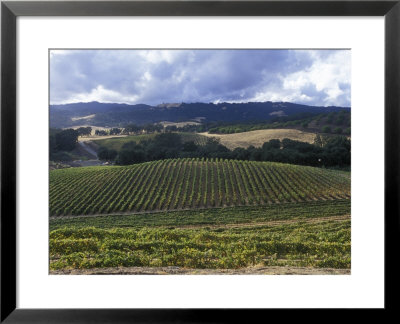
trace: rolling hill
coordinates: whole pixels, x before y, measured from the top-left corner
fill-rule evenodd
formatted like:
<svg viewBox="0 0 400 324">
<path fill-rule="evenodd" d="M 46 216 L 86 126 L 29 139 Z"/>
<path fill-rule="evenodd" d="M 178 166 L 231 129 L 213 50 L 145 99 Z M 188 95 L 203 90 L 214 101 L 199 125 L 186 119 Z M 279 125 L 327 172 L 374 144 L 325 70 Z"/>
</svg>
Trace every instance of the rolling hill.
<svg viewBox="0 0 400 324">
<path fill-rule="evenodd" d="M 249 161 L 197 159 L 178 159 L 162 160 L 127 166 L 94 167 L 50 170 L 50 215 L 79 215 L 102 214 L 132 212 L 131 213 L 235 206 L 256 205 L 265 205 L 294 202 L 337 200 L 350 198 L 350 173 L 310 167 L 267 162 L 253 162 Z"/>
<path fill-rule="evenodd" d="M 317 107 L 285 102 L 261 102 L 239 103 L 194 103 L 164 104 L 156 106 L 151 106 L 143 104 L 132 105 L 111 103 L 88 102 L 90 103 L 78 103 L 59 105 L 50 105 L 50 127 L 57 128 L 65 128 L 83 125 L 88 125 L 102 127 L 120 127 L 132 123 L 139 125 L 150 123 L 156 123 L 164 121 L 169 122 L 185 122 L 189 121 L 216 122 L 220 121 L 229 122 L 262 121 L 269 120 L 281 116 L 289 116 L 294 114 L 305 113 L 318 114 L 344 110 L 348 111 L 350 108 L 336 107 Z"/>
</svg>

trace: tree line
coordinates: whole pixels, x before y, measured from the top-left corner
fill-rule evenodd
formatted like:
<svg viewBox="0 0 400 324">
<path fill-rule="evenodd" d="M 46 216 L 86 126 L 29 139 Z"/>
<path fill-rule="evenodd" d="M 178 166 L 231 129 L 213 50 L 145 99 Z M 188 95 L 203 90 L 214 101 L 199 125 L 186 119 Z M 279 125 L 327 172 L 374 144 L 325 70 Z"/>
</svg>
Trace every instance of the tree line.
<svg viewBox="0 0 400 324">
<path fill-rule="evenodd" d="M 49 148 L 50 160 L 56 161 L 65 160 L 69 160 L 70 158 L 69 154 L 66 152 L 70 152 L 75 149 L 79 136 L 87 136 L 91 135 L 92 129 L 91 127 L 81 127 L 75 130 L 73 129 L 60 129 L 50 128 L 49 133 Z"/>
<path fill-rule="evenodd" d="M 68 153 L 65 153 L 72 151 L 76 146 L 78 140 L 79 132 L 73 129 L 67 129 L 63 130 L 59 129 L 53 129 L 51 128 L 49 132 L 49 148 L 50 160 L 56 161 L 59 160 L 70 160 Z"/>
<path fill-rule="evenodd" d="M 197 145 L 194 141 L 183 142 L 180 133 L 164 133 L 156 135 L 153 139 L 144 140 L 140 142 L 132 141 L 124 144 L 119 152 L 102 147 L 99 150 L 98 155 L 101 160 L 115 161 L 116 164 L 123 165 L 132 164 L 155 160 L 174 158 L 215 158 L 258 161 L 270 161 L 303 165 L 333 167 L 349 167 L 351 162 L 351 144 L 350 140 L 344 136 L 335 136 L 329 137 L 317 135 L 313 144 L 292 140 L 287 138 L 282 140 L 274 139 L 264 143 L 261 147 L 257 148 L 253 146 L 246 148 L 237 148 L 231 151 L 214 138 L 208 138 L 205 145 Z"/>
<path fill-rule="evenodd" d="M 245 132 L 257 130 L 268 129 L 286 128 L 309 129 L 311 125 L 313 129 L 318 129 L 320 132 L 330 134 L 343 134 L 350 135 L 351 131 L 351 112 L 343 110 L 338 112 L 334 112 L 317 114 L 305 112 L 286 116 L 278 116 L 265 120 L 261 121 L 231 122 L 221 122 L 208 124 L 208 129 L 209 133 L 222 134 L 228 134 Z"/>
</svg>

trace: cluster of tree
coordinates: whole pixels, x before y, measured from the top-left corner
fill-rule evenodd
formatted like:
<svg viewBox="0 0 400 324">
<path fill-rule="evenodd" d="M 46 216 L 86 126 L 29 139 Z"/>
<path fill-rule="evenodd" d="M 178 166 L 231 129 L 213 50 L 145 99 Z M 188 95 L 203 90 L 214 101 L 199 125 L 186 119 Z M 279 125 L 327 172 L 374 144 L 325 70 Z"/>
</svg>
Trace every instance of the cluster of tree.
<svg viewBox="0 0 400 324">
<path fill-rule="evenodd" d="M 114 127 L 116 128 L 112 128 L 109 130 L 109 134 L 112 135 L 116 135 L 121 134 L 122 130 L 123 129 L 118 128 Z"/>
<path fill-rule="evenodd" d="M 79 134 L 78 130 L 71 129 L 67 129 L 63 130 L 59 129 L 50 129 L 49 142 L 50 160 L 67 160 L 69 155 L 64 152 L 72 151 L 76 146 Z"/>
<path fill-rule="evenodd" d="M 244 123 L 211 122 L 199 124 L 181 126 L 171 125 L 164 128 L 162 124 L 149 124 L 143 125 L 129 124 L 122 128 L 113 128 L 109 130 L 96 130 L 95 134 L 99 136 L 116 135 L 121 134 L 132 135 L 158 133 L 185 132 L 206 132 L 218 134 L 231 134 L 263 129 L 292 128 L 309 128 L 309 125 L 313 120 L 317 126 L 331 119 L 337 115 L 339 121 L 351 113 L 333 113 L 316 115 L 311 113 L 312 117 L 302 118 L 310 115 L 310 113 L 303 113 L 289 116 L 275 117 L 269 120 L 261 121 L 248 121 Z M 350 127 L 334 127 L 326 125 L 319 127 L 321 132 L 325 133 L 350 135 Z M 348 119 L 343 125 L 349 125 Z"/>
<path fill-rule="evenodd" d="M 92 131 L 92 128 L 90 127 L 79 127 L 77 130 L 77 131 L 80 137 L 81 136 L 90 136 Z"/>
<path fill-rule="evenodd" d="M 260 123 L 259 121 L 255 122 L 250 122 L 239 124 L 235 123 L 230 125 L 223 125 L 211 126 L 208 133 L 221 134 L 229 134 L 245 132 L 256 130 L 284 128 L 291 127 L 295 128 L 296 127 L 308 128 L 308 126 L 311 121 L 310 119 L 300 119 L 298 120 L 291 120 L 283 122 L 283 121 L 279 122 L 277 121 L 273 122 L 270 120 L 265 121 Z"/>
<path fill-rule="evenodd" d="M 99 136 L 116 135 L 121 134 L 123 130 L 120 128 L 115 127 L 108 130 L 95 130 L 95 135 Z"/>
<path fill-rule="evenodd" d="M 109 135 L 109 132 L 105 130 L 95 130 L 95 135 L 100 136 L 104 136 Z"/>
<path fill-rule="evenodd" d="M 156 136 L 152 139 L 143 141 L 138 143 L 132 141 L 124 144 L 119 152 L 107 152 L 107 149 L 101 149 L 105 157 L 111 154 L 116 160 L 116 164 L 125 165 L 160 159 L 194 157 L 233 159 L 242 160 L 267 161 L 271 161 L 304 165 L 333 167 L 334 166 L 345 167 L 350 165 L 350 140 L 343 136 L 328 137 L 324 136 L 317 136 L 314 144 L 286 139 L 281 140 L 275 139 L 264 143 L 262 147 L 258 148 L 251 146 L 247 148 L 237 148 L 231 151 L 214 138 L 209 138 L 205 145 L 197 145 L 193 141 L 187 142 L 183 142 L 179 133 L 163 133 Z M 111 158 L 102 158 L 106 160 L 114 160 Z"/>
<path fill-rule="evenodd" d="M 148 134 L 157 133 L 161 133 L 168 132 L 166 133 L 177 132 L 200 132 L 207 131 L 208 128 L 207 125 L 200 124 L 196 125 L 188 125 L 177 127 L 176 125 L 172 125 L 164 127 L 161 123 L 156 123 L 154 124 L 139 125 L 133 124 L 129 124 L 122 128 L 113 128 L 109 130 L 96 130 L 95 134 L 100 136 L 111 135 L 116 135 L 120 134 L 129 135 Z"/>
<path fill-rule="evenodd" d="M 144 140 L 138 143 L 134 141 L 129 142 L 124 144 L 116 157 L 116 164 L 125 165 L 163 159 L 172 158 L 199 157 L 219 157 L 224 154 L 229 154 L 230 150 L 221 144 L 216 140 L 212 138 L 208 139 L 205 145 L 196 145 L 193 141 L 185 142 L 182 141 L 182 136 L 178 133 L 162 133 L 157 135 L 152 139 Z M 99 153 L 101 149 L 101 154 L 98 153 L 99 158 L 105 160 L 112 160 L 114 159 L 104 158 L 106 156 L 114 153 L 103 147 L 99 149 Z"/>
<path fill-rule="evenodd" d="M 97 155 L 100 160 L 111 161 L 115 160 L 115 159 L 117 156 L 117 151 L 113 149 L 109 149 L 104 147 L 100 147 L 98 150 Z"/>
<path fill-rule="evenodd" d="M 313 144 L 287 139 L 279 140 L 275 139 L 265 143 L 261 148 L 250 147 L 246 149 L 237 148 L 233 152 L 238 159 L 264 161 L 271 161 L 294 164 L 316 166 L 334 167 L 332 166 L 345 167 L 350 166 L 351 160 L 351 143 L 349 139 L 343 136 L 325 137 L 320 137 L 318 134 Z"/>
<path fill-rule="evenodd" d="M 329 126 L 324 126 L 321 128 L 321 132 L 323 133 L 340 134 L 350 135 L 351 133 L 351 128 L 349 127 L 344 129 L 340 127 L 337 127 L 333 128 Z"/>
</svg>

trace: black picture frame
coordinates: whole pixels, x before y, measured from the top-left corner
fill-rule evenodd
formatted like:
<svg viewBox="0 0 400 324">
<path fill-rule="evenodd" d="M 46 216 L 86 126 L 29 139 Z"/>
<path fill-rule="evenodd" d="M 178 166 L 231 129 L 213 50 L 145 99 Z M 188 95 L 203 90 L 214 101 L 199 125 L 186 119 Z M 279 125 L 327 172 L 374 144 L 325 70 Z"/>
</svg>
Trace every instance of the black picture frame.
<svg viewBox="0 0 400 324">
<path fill-rule="evenodd" d="M 152 322 L 157 323 L 237 322 L 242 314 L 250 319 L 263 318 L 265 310 L 237 310 L 217 309 L 211 310 L 173 309 L 16 309 L 17 292 L 16 287 L 16 162 L 16 36 L 16 19 L 20 16 L 385 16 L 385 22 L 385 310 L 394 310 L 396 306 L 395 295 L 399 280 L 394 265 L 398 251 L 391 251 L 397 246 L 400 226 L 399 217 L 399 166 L 400 144 L 399 140 L 400 110 L 400 0 L 388 1 L 275 1 L 264 1 L 89 1 L 2 1 L 1 6 L 1 242 L 1 313 L 0 321 L 6 323 L 132 323 Z"/>
</svg>

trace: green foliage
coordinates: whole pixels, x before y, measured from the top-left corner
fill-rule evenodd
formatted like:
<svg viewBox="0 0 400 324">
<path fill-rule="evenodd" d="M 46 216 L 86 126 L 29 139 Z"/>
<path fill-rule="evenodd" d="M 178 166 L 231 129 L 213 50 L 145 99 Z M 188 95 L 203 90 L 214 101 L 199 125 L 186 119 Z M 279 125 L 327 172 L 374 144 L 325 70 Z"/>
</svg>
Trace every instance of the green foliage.
<svg viewBox="0 0 400 324">
<path fill-rule="evenodd" d="M 195 152 L 197 150 L 197 146 L 194 141 L 190 141 L 183 144 L 183 152 Z"/>
<path fill-rule="evenodd" d="M 150 134 L 130 135 L 124 137 L 120 137 L 105 139 L 100 139 L 93 141 L 100 146 L 105 147 L 109 149 L 114 149 L 120 151 L 124 144 L 131 142 L 139 143 L 146 143 L 152 140 L 156 137 L 157 133 Z M 206 141 L 207 141 L 207 137 L 199 134 L 191 133 L 183 133 L 179 133 L 182 143 L 190 142 L 194 142 L 197 146 L 205 145 Z"/>
<path fill-rule="evenodd" d="M 329 141 L 333 139 L 334 135 L 319 135 L 322 142 L 312 145 L 308 143 L 287 139 L 283 139 L 281 143 L 290 143 L 290 145 L 281 145 L 280 139 L 272 139 L 268 142 L 264 143 L 260 149 L 250 145 L 247 149 L 243 148 L 237 148 L 232 151 L 220 143 L 219 139 L 191 133 L 164 133 L 157 134 L 129 136 L 121 138 L 116 138 L 96 141 L 100 146 L 109 149 L 117 150 L 119 154 L 115 164 L 126 165 L 163 159 L 182 158 L 211 158 L 245 160 L 258 161 L 270 161 L 303 165 L 331 167 L 346 167 L 350 165 L 350 160 L 346 158 L 350 153 L 350 147 L 337 147 L 337 153 L 341 156 L 331 155 L 325 149 L 325 144 Z"/>
<path fill-rule="evenodd" d="M 351 115 L 350 111 L 342 110 L 338 112 L 322 113 L 317 114 L 313 113 L 301 113 L 271 118 L 262 122 L 258 121 L 250 121 L 238 123 L 232 122 L 221 122 L 211 123 L 208 128 L 209 133 L 222 134 L 228 134 L 246 132 L 256 130 L 267 129 L 290 128 L 299 128 L 299 126 L 303 129 L 312 129 L 315 131 L 322 131 L 322 127 L 327 125 L 350 126 L 350 119 Z"/>
<path fill-rule="evenodd" d="M 342 134 L 343 130 L 341 129 L 343 128 L 337 127 L 332 131 L 336 134 Z"/>
<path fill-rule="evenodd" d="M 296 266 L 342 268 L 350 268 L 350 220 L 334 221 L 325 220 L 318 223 L 292 223 L 273 226 L 265 225 L 249 227 L 207 229 L 203 227 L 191 229 L 175 229 L 144 227 L 138 229 L 120 228 L 100 229 L 93 227 L 80 228 L 70 227 L 61 228 L 50 232 L 50 269 L 143 266 L 151 267 L 168 266 L 176 266 L 188 268 L 211 268 L 218 269 L 239 268 L 257 265 L 277 266 Z"/>
<path fill-rule="evenodd" d="M 110 135 L 109 131 L 105 130 L 95 130 L 95 135 L 100 136 L 105 136 Z"/>
<path fill-rule="evenodd" d="M 67 129 L 59 132 L 55 134 L 55 145 L 57 150 L 62 151 L 70 151 L 74 149 L 76 145 L 79 133 L 75 130 L 71 129 Z"/>
<path fill-rule="evenodd" d="M 144 146 L 137 144 L 134 142 L 129 142 L 124 144 L 121 150 L 119 151 L 118 156 L 116 163 L 122 165 L 127 165 L 131 164 L 140 163 L 146 161 L 146 154 Z"/>
<path fill-rule="evenodd" d="M 324 133 L 331 133 L 331 127 L 329 126 L 325 126 L 323 127 L 322 127 L 321 131 Z"/>
<path fill-rule="evenodd" d="M 120 134 L 122 130 L 119 128 L 113 128 L 111 129 L 110 130 L 110 135 L 116 135 Z"/>
<path fill-rule="evenodd" d="M 80 137 L 81 136 L 87 136 L 91 135 L 92 129 L 91 127 L 79 127 L 77 130 L 77 131 Z"/>
<path fill-rule="evenodd" d="M 101 160 L 112 161 L 116 158 L 117 154 L 118 154 L 116 150 L 110 149 L 105 148 L 107 147 L 100 147 L 97 152 L 98 158 Z"/>
<path fill-rule="evenodd" d="M 63 151 L 56 151 L 50 153 L 50 160 L 53 161 L 72 161 L 73 159 L 73 154 L 72 156 L 69 152 Z"/>
</svg>

